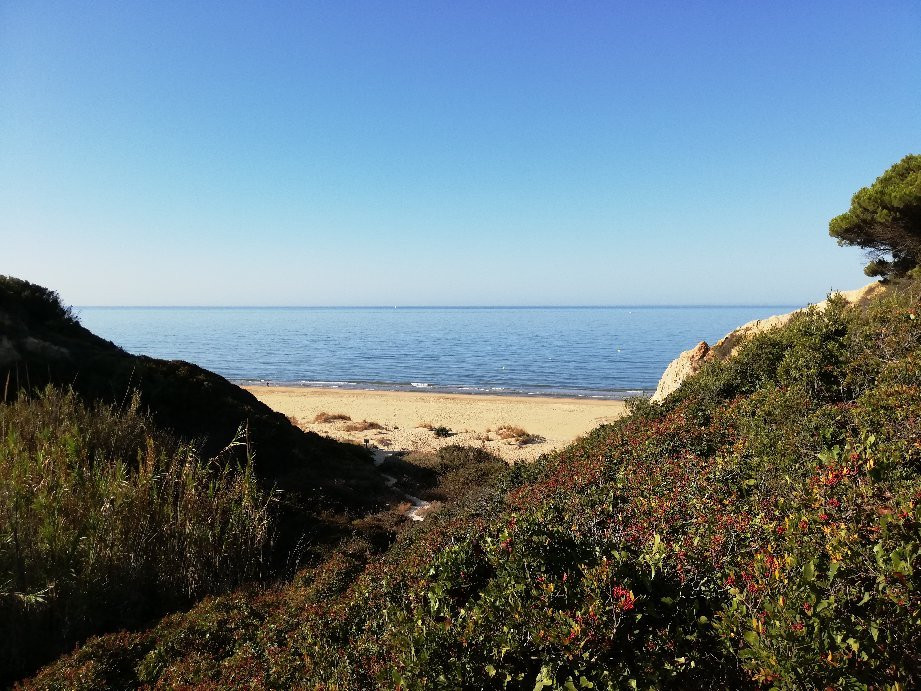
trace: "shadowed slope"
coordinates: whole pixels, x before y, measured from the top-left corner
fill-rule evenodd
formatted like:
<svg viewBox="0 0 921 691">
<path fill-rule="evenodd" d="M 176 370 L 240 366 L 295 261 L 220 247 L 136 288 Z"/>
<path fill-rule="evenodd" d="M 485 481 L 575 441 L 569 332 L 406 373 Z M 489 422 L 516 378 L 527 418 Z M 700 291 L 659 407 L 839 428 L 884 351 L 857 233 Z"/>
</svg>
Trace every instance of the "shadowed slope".
<svg viewBox="0 0 921 691">
<path fill-rule="evenodd" d="M 255 458 L 256 472 L 265 488 L 281 490 L 282 505 L 287 508 L 283 539 L 299 540 L 306 529 L 309 542 L 323 538 L 322 533 L 310 528 L 310 521 L 318 514 L 340 514 L 339 521 L 380 507 L 391 497 L 363 449 L 304 432 L 291 425 L 285 417 L 258 401 L 254 396 L 212 372 L 184 361 L 168 361 L 130 354 L 83 328 L 52 291 L 16 278 L 0 276 L 0 383 L 8 400 L 22 390 L 36 391 L 48 384 L 71 386 L 85 399 L 121 404 L 135 391 L 156 422 L 185 438 L 196 440 L 204 457 L 212 456 L 226 447 L 242 427 Z"/>
</svg>

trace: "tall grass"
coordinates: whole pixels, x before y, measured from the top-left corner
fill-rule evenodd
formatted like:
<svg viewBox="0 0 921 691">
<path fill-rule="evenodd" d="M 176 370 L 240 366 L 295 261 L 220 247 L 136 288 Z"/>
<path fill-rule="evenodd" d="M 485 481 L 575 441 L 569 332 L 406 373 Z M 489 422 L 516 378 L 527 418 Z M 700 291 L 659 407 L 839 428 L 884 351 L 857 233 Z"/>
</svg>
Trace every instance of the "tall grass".
<svg viewBox="0 0 921 691">
<path fill-rule="evenodd" d="M 49 387 L 36 397 L 0 404 L 0 681 L 14 677 L 91 633 L 134 625 L 209 593 L 224 591 L 260 573 L 270 537 L 270 517 L 267 497 L 258 487 L 249 462 L 243 467 L 220 458 L 202 459 L 195 448 L 156 428 L 134 401 L 123 407 L 84 404 L 74 393 Z"/>
</svg>

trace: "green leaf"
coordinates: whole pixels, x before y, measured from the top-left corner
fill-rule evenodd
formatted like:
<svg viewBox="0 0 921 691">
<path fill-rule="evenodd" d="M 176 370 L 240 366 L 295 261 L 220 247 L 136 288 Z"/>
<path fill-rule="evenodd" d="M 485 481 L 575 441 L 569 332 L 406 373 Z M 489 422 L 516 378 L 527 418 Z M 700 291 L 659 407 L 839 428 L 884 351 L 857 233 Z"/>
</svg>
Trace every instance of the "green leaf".
<svg viewBox="0 0 921 691">
<path fill-rule="evenodd" d="M 815 577 L 815 566 L 814 561 L 810 561 L 804 566 L 803 571 L 803 579 L 809 582 L 814 581 Z"/>
<path fill-rule="evenodd" d="M 852 638 L 848 638 L 846 642 L 851 648 L 855 652 L 859 650 L 859 644 L 856 640 Z"/>
<path fill-rule="evenodd" d="M 545 665 L 540 670 L 537 676 L 534 691 L 540 691 L 545 687 L 552 686 L 553 682 L 551 674 L 550 668 Z"/>
</svg>

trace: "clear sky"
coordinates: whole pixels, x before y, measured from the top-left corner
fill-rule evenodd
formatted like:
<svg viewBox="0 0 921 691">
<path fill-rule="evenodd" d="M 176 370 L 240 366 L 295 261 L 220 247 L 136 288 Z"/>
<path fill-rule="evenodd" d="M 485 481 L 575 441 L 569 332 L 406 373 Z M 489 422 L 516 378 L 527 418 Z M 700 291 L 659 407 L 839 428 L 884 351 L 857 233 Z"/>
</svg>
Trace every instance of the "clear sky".
<svg viewBox="0 0 921 691">
<path fill-rule="evenodd" d="M 907 153 L 921 153 L 921 4 L 917 0 L 866 2 L 344 2 L 30 2 L 0 2 L 0 271 L 53 287 L 68 303 L 126 305 L 803 304 L 865 283 L 860 251 L 840 248 L 827 235 L 827 220 L 846 209 L 851 195 Z"/>
</svg>

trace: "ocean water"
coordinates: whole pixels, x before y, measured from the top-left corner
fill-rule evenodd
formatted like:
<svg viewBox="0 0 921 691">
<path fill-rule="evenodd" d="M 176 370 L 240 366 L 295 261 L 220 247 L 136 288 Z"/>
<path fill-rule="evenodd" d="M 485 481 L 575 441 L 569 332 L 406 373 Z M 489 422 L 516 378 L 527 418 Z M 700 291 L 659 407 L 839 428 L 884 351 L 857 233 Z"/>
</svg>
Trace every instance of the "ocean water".
<svg viewBox="0 0 921 691">
<path fill-rule="evenodd" d="M 240 383 L 267 383 L 323 387 L 618 398 L 651 393 L 668 363 L 681 352 L 706 339 L 710 344 L 747 321 L 789 311 L 789 306 L 744 307 L 426 308 L 167 308 L 85 307 L 76 310 L 85 327 L 133 353 L 192 362 Z"/>
</svg>

